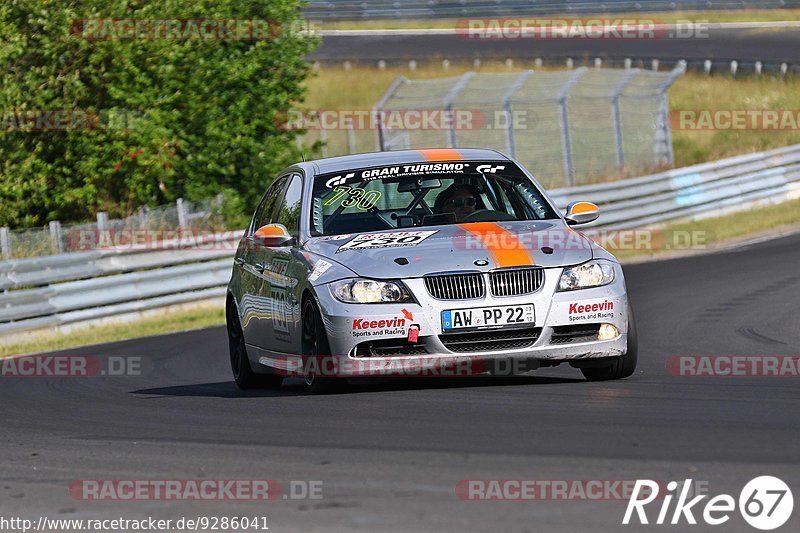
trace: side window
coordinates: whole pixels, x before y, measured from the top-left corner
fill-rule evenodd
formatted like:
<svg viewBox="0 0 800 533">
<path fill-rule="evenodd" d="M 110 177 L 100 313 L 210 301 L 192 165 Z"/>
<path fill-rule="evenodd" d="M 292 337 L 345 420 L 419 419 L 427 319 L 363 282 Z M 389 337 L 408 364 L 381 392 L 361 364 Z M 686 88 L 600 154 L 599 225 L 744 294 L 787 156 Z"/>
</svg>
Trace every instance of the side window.
<svg viewBox="0 0 800 533">
<path fill-rule="evenodd" d="M 501 204 L 495 208 L 498 210 L 501 210 L 518 218 L 522 218 L 519 213 L 516 212 L 509 198 L 508 197 L 508 193 L 504 185 L 500 183 L 496 183 L 495 190 L 497 195 L 498 201 Z"/>
<path fill-rule="evenodd" d="M 255 214 L 252 225 L 251 232 L 255 232 L 259 228 L 272 222 L 276 204 L 280 197 L 287 178 L 283 176 L 276 179 L 269 188 L 263 199 L 261 204 Z"/>
<path fill-rule="evenodd" d="M 302 179 L 296 174 L 291 177 L 278 213 L 275 221 L 280 224 L 284 225 L 292 236 L 297 237 L 299 234 L 299 222 L 301 214 L 302 192 Z"/>
<path fill-rule="evenodd" d="M 256 223 L 261 217 L 261 213 L 262 213 L 266 202 L 268 197 L 267 194 L 265 194 L 257 207 L 250 224 L 248 232 L 249 235 L 252 235 L 258 227 Z"/>
</svg>

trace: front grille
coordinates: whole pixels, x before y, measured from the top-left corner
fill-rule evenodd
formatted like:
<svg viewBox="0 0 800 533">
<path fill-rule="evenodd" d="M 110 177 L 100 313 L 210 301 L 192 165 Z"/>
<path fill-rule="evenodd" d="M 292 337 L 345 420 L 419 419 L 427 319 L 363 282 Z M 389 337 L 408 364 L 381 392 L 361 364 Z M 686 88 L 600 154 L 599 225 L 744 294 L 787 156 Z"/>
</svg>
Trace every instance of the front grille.
<svg viewBox="0 0 800 533">
<path fill-rule="evenodd" d="M 490 283 L 492 295 L 500 297 L 515 296 L 529 294 L 533 293 L 540 289 L 544 282 L 544 270 L 541 268 L 527 268 L 523 269 L 514 269 L 497 271 L 490 273 Z"/>
<path fill-rule="evenodd" d="M 423 355 L 429 353 L 424 344 L 417 343 L 415 344 L 410 344 L 401 340 L 395 339 L 386 339 L 382 340 L 372 341 L 361 343 L 355 348 L 354 357 L 389 357 L 415 355 Z"/>
<path fill-rule="evenodd" d="M 465 274 L 453 274 L 430 276 L 424 277 L 424 282 L 427 290 L 434 298 L 442 300 L 465 300 L 483 298 L 485 294 L 485 285 L 481 273 L 467 273 Z"/>
<path fill-rule="evenodd" d="M 566 344 L 574 342 L 590 342 L 598 339 L 600 324 L 578 324 L 580 325 L 560 326 L 554 327 L 551 339 L 551 344 Z"/>
<path fill-rule="evenodd" d="M 541 333 L 541 328 L 527 328 L 523 329 L 503 330 L 488 330 L 473 332 L 453 333 L 443 334 L 438 337 L 446 348 L 452 352 L 462 353 L 467 352 L 499 351 L 526 348 L 534 345 Z"/>
</svg>

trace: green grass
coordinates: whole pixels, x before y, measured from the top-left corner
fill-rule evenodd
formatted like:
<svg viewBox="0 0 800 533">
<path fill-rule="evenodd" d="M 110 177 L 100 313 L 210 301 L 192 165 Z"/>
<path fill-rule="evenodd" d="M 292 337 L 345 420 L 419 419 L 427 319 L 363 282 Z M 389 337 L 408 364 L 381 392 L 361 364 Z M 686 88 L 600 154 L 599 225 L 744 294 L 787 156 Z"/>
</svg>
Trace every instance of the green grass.
<svg viewBox="0 0 800 533">
<path fill-rule="evenodd" d="M 732 78 L 728 76 L 707 76 L 695 73 L 689 73 L 680 78 L 668 92 L 671 111 L 715 109 L 728 110 L 756 109 L 761 110 L 800 110 L 800 80 L 794 76 L 782 81 L 772 76 Z M 716 131 L 680 131 L 673 122 L 672 134 L 676 166 L 683 166 L 800 143 L 800 130 L 788 131 L 726 130 Z"/>
<path fill-rule="evenodd" d="M 224 325 L 225 321 L 225 312 L 220 304 L 219 308 L 205 305 L 202 309 L 166 311 L 155 316 L 118 324 L 110 324 L 89 327 L 85 329 L 76 329 L 69 333 L 48 332 L 44 333 L 32 333 L 11 344 L 0 345 L 0 356 L 7 356 L 65 349 L 74 347 L 113 342 L 123 340 Z"/>
<path fill-rule="evenodd" d="M 685 244 L 691 242 L 689 235 L 694 236 L 695 250 L 701 252 L 705 249 L 716 248 L 729 242 L 745 238 L 776 233 L 782 230 L 795 229 L 800 222 L 800 200 L 793 200 L 779 204 L 762 207 L 718 217 L 666 225 L 659 233 L 664 236 L 664 241 L 670 248 L 651 251 L 643 250 L 620 250 L 608 249 L 621 261 L 637 258 L 648 257 L 686 252 Z"/>
<path fill-rule="evenodd" d="M 766 22 L 796 20 L 800 19 L 800 9 L 769 9 L 765 10 L 698 11 L 676 11 L 661 13 L 647 13 L 601 14 L 594 17 L 613 20 L 620 19 L 631 19 L 652 20 L 663 24 L 691 21 L 696 22 Z M 450 29 L 454 27 L 457 18 L 450 19 L 421 19 L 350 21 L 329 22 L 319 25 L 321 29 L 353 30 L 358 29 Z M 566 18 L 591 18 L 591 15 L 545 15 L 529 16 L 522 12 L 514 17 L 545 19 L 559 17 Z"/>
</svg>

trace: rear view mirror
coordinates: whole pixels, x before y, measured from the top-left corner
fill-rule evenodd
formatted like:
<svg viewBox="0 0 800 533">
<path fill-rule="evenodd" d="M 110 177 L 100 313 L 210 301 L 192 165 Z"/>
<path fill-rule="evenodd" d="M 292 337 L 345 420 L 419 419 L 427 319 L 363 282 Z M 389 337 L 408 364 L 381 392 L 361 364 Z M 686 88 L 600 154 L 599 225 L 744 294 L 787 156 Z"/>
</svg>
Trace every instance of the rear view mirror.
<svg viewBox="0 0 800 533">
<path fill-rule="evenodd" d="M 433 179 L 420 179 L 415 182 L 411 181 L 404 181 L 398 185 L 398 192 L 415 192 L 419 190 L 441 188 L 441 181 L 435 178 Z"/>
<path fill-rule="evenodd" d="M 596 204 L 589 202 L 582 201 L 580 202 L 575 202 L 568 205 L 565 215 L 566 220 L 569 225 L 579 225 L 588 223 L 594 221 L 599 218 L 600 210 Z"/>
<path fill-rule="evenodd" d="M 288 245 L 293 239 L 286 228 L 286 227 L 280 224 L 268 224 L 261 227 L 254 233 L 253 239 L 258 244 L 267 247 L 280 247 Z"/>
</svg>

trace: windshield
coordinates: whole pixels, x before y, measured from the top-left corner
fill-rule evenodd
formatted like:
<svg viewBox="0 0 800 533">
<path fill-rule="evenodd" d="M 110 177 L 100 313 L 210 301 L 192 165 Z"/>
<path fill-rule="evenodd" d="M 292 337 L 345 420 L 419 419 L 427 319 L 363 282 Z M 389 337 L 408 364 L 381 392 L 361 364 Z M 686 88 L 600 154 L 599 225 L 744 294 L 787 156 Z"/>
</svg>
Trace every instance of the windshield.
<svg viewBox="0 0 800 533">
<path fill-rule="evenodd" d="M 461 162 L 408 164 L 360 169 L 345 173 L 328 174 L 317 176 L 314 183 L 311 219 L 312 236 L 317 236 L 488 221 L 513 221 L 555 219 L 559 217 L 529 178 L 515 165 L 507 161 L 477 162 Z"/>
</svg>

